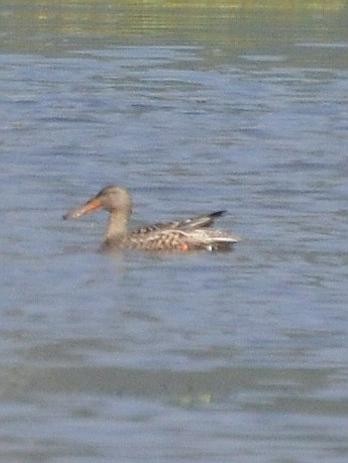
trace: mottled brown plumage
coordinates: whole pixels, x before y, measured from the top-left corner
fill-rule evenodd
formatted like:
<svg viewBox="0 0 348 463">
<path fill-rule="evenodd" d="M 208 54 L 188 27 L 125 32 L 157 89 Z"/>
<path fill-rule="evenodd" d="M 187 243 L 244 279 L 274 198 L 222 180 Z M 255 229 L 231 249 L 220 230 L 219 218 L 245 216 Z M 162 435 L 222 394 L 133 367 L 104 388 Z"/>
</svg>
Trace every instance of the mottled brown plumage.
<svg viewBox="0 0 348 463">
<path fill-rule="evenodd" d="M 116 186 L 108 186 L 103 189 L 94 197 L 78 208 L 71 211 L 64 215 L 64 219 L 75 219 L 103 208 L 110 213 L 109 222 L 102 247 L 103 250 L 124 249 L 134 249 L 154 251 L 167 251 L 214 250 L 228 250 L 235 242 L 240 241 L 238 237 L 229 233 L 218 230 L 209 229 L 216 218 L 222 216 L 226 211 L 219 211 L 194 217 L 189 219 L 151 225 L 128 231 L 128 222 L 132 212 L 132 201 L 130 195 L 126 189 Z"/>
</svg>

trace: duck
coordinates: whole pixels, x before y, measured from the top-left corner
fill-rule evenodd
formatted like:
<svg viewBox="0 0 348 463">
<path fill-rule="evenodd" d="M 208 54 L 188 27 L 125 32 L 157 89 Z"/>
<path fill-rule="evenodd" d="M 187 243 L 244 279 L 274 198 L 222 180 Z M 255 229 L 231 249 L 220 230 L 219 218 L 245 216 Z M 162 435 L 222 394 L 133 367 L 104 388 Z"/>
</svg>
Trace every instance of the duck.
<svg viewBox="0 0 348 463">
<path fill-rule="evenodd" d="M 101 190 L 84 204 L 67 212 L 62 219 L 78 219 L 83 216 L 102 210 L 109 212 L 109 219 L 101 249 L 101 251 L 108 251 L 128 249 L 133 249 L 145 251 L 173 251 L 182 252 L 203 250 L 208 251 L 224 251 L 231 250 L 233 245 L 240 240 L 238 236 L 228 232 L 211 228 L 215 220 L 225 214 L 225 209 L 180 220 L 156 223 L 129 230 L 128 225 L 133 209 L 133 201 L 130 193 L 126 188 L 115 185 L 108 185 Z"/>
</svg>

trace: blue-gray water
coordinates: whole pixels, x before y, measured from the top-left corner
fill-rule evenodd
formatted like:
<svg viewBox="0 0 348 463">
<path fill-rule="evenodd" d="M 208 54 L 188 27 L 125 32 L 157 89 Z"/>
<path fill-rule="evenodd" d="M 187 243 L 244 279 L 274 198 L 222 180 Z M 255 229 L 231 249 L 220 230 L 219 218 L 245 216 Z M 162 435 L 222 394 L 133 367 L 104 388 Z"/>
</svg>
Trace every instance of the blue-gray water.
<svg viewBox="0 0 348 463">
<path fill-rule="evenodd" d="M 0 292 L 0 460 L 6 462 L 87 462 L 314 463 L 342 463 L 347 461 L 348 398 L 347 394 L 348 338 L 347 240 L 348 198 L 348 51 L 347 8 L 338 11 L 304 10 L 288 18 L 286 12 L 201 8 L 171 10 L 180 17 L 173 20 L 155 7 L 142 10 L 145 20 L 122 22 L 130 5 L 99 1 L 106 10 L 96 16 L 90 2 L 61 6 L 59 12 L 49 3 L 29 8 L 25 1 L 0 6 L 2 44 L 0 58 L 1 245 Z M 96 253 L 107 217 L 102 213 L 77 222 L 63 222 L 61 216 L 111 182 L 125 185 L 132 191 L 135 203 L 134 224 L 187 216 L 216 209 L 230 210 L 219 225 L 244 237 L 232 253 L 162 256 L 133 253 L 112 257 Z"/>
</svg>

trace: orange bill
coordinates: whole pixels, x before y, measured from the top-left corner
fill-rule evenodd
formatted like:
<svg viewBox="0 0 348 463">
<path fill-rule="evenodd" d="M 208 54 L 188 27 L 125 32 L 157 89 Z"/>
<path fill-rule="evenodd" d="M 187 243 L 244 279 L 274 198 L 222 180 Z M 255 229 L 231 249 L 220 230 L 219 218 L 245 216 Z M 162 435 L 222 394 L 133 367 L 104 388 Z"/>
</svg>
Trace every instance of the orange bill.
<svg viewBox="0 0 348 463">
<path fill-rule="evenodd" d="M 99 198 L 93 198 L 86 203 L 82 206 L 75 209 L 73 209 L 63 216 L 63 219 L 77 219 L 84 215 L 86 215 L 94 212 L 102 208 L 102 204 Z"/>
</svg>

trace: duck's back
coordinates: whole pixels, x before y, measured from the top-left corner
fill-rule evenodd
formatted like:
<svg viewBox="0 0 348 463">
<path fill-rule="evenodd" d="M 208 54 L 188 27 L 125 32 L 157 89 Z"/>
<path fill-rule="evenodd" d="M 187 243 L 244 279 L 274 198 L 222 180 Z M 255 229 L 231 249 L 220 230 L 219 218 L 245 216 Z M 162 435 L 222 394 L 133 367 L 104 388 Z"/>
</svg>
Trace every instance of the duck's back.
<svg viewBox="0 0 348 463">
<path fill-rule="evenodd" d="M 199 228 L 203 228 L 211 226 L 214 222 L 216 218 L 220 217 L 227 212 L 222 210 L 207 214 L 198 215 L 187 219 L 183 219 L 169 222 L 162 222 L 143 226 L 132 231 L 132 234 L 141 234 L 141 235 L 157 231 L 170 230 L 191 230 Z"/>
</svg>

